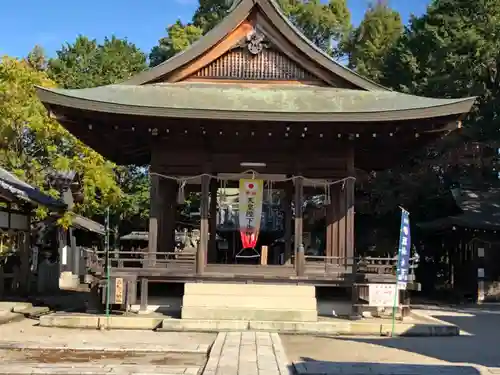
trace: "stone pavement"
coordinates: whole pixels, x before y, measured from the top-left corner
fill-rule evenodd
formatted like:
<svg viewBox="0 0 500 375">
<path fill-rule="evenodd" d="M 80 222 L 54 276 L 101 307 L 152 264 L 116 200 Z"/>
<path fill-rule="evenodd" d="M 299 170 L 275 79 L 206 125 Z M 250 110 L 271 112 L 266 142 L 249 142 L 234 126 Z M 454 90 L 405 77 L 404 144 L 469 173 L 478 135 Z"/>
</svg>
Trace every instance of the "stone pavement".
<svg viewBox="0 0 500 375">
<path fill-rule="evenodd" d="M 208 362 L 202 375 L 289 375 L 288 361 L 280 338 L 277 333 L 260 332 L 247 332 L 237 332 L 219 333 L 213 345 Z"/>
</svg>

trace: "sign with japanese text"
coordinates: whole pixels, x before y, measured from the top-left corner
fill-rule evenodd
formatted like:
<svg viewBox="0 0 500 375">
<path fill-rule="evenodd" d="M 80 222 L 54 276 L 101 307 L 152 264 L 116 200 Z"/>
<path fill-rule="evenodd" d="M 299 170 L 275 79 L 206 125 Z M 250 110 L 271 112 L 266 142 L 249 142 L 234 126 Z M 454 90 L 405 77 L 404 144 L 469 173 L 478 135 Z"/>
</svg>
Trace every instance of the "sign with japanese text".
<svg viewBox="0 0 500 375">
<path fill-rule="evenodd" d="M 116 278 L 115 281 L 115 296 L 114 303 L 117 304 L 123 304 L 124 300 L 124 282 L 123 278 Z"/>
<path fill-rule="evenodd" d="M 409 280 L 410 263 L 411 249 L 411 240 L 410 227 L 409 212 L 403 209 L 402 208 L 401 218 L 400 233 L 398 254 L 397 275 L 397 283 L 399 288 L 405 288 Z"/>
<path fill-rule="evenodd" d="M 251 179 L 241 179 L 239 185 L 239 225 L 243 248 L 253 248 L 256 246 L 261 222 L 263 195 L 263 180 Z"/>
<path fill-rule="evenodd" d="M 369 294 L 368 298 L 369 306 L 380 307 L 392 307 L 396 302 L 396 306 L 399 303 L 398 298 L 399 293 L 394 286 L 394 284 L 369 284 Z"/>
</svg>

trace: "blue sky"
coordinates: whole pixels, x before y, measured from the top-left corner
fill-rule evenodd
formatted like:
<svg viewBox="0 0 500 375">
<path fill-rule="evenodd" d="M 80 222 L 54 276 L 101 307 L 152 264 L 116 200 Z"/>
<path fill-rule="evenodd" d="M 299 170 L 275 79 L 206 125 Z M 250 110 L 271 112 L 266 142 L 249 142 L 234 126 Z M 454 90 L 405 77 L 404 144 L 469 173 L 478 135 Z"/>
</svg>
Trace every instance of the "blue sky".
<svg viewBox="0 0 500 375">
<path fill-rule="evenodd" d="M 77 35 L 81 34 L 101 40 L 106 36 L 115 35 L 119 37 L 126 37 L 147 53 L 165 33 L 165 27 L 179 18 L 188 22 L 197 6 L 198 0 L 95 0 L 76 1 L 60 0 L 35 0 L 11 1 L 5 0 L 0 7 L 0 56 L 6 54 L 19 57 L 25 56 L 35 44 L 41 45 L 48 55 L 52 55 L 63 43 L 74 41 Z M 389 0 L 389 4 L 400 13 L 406 23 L 410 14 L 422 14 L 430 0 Z M 348 0 L 353 23 L 358 23 L 362 18 L 369 0 Z"/>
</svg>

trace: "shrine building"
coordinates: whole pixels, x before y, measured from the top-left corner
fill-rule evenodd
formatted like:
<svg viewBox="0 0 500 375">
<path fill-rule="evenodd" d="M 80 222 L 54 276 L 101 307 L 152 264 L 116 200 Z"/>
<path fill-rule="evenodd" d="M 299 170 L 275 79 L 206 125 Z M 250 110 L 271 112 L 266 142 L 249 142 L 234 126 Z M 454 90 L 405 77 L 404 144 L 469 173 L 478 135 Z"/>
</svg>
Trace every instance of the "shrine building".
<svg viewBox="0 0 500 375">
<path fill-rule="evenodd" d="M 111 277 L 141 283 L 141 304 L 146 306 L 148 282 L 186 283 L 182 318 L 228 318 L 210 295 L 226 293 L 225 304 L 238 293 L 245 295 L 244 308 L 230 314 L 239 319 L 250 319 L 265 310 L 277 312 L 266 317 L 269 321 L 281 317 L 280 310 L 305 312 L 287 316 L 287 320 L 315 320 L 303 299 L 307 297 L 313 311 L 314 287 L 324 285 L 353 288 L 353 306 L 366 296 L 363 287 L 371 283 L 395 283 L 394 263 L 357 263 L 354 239 L 355 227 L 354 190 L 357 171 L 383 170 L 400 164 L 413 152 L 459 128 L 462 120 L 474 104 L 475 98 L 441 99 L 414 96 L 393 91 L 361 76 L 335 61 L 306 38 L 287 18 L 274 0 L 242 0 L 237 2 L 222 22 L 189 48 L 159 65 L 118 84 L 86 89 L 37 88 L 38 96 L 52 115 L 76 137 L 111 161 L 121 165 L 149 165 L 151 180 L 151 205 L 147 249 L 140 264 L 123 262 L 112 267 Z M 257 178 L 265 181 L 269 200 L 279 191 L 277 202 L 267 201 L 270 207 L 277 206 L 283 221 L 275 236 L 267 236 L 264 222 L 259 244 L 247 258 L 242 255 L 238 239 L 228 239 L 222 247 L 218 238 L 227 238 L 224 224 L 218 214 L 221 192 L 236 187 L 240 178 Z M 192 255 L 181 258 L 175 250 L 176 208 L 179 195 L 201 191 L 199 241 Z M 323 250 L 311 255 L 306 244 L 304 208 L 305 197 L 323 194 L 324 240 Z M 277 297 L 290 292 L 292 284 L 301 296 L 300 307 Z M 283 249 L 279 254 L 270 249 L 279 238 Z M 270 292 L 267 307 L 259 307 L 261 297 Z M 270 304 L 274 297 L 280 306 Z M 224 257 L 219 255 L 233 247 Z"/>
</svg>

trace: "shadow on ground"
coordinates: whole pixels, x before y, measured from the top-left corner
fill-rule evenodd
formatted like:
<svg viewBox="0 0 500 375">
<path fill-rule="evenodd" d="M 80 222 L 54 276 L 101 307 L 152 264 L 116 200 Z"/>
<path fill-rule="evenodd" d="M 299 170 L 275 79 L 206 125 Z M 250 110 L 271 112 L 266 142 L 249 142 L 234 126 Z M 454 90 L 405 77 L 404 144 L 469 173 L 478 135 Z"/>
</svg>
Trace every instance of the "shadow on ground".
<svg viewBox="0 0 500 375">
<path fill-rule="evenodd" d="M 471 366 L 451 365 L 425 365 L 415 364 L 377 363 L 342 362 L 319 361 L 305 357 L 299 362 L 295 362 L 293 366 L 289 366 L 289 373 L 293 374 L 302 375 L 360 375 L 386 374 L 389 375 L 431 375 L 438 374 L 443 375 L 447 374 L 452 375 L 480 375 L 480 371 Z"/>
<path fill-rule="evenodd" d="M 0 300 L 0 304 L 2 308 L 15 307 L 18 303 L 21 309 L 24 304 L 30 304 L 34 307 L 44 307 L 51 311 L 68 312 L 85 312 L 89 299 L 89 291 L 82 291 L 62 290 L 49 295 L 34 295 L 22 297 L 13 295 L 9 295 L 3 296 Z"/>
<path fill-rule="evenodd" d="M 468 363 L 474 365 L 480 365 L 488 367 L 500 367 L 500 352 L 499 348 L 500 338 L 500 314 L 490 314 L 479 312 L 467 312 L 463 310 L 459 313 L 440 311 L 436 318 L 458 326 L 463 331 L 463 335 L 454 337 L 413 337 L 379 338 L 345 337 L 335 339 L 371 344 L 410 352 L 453 363 Z"/>
</svg>

